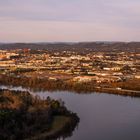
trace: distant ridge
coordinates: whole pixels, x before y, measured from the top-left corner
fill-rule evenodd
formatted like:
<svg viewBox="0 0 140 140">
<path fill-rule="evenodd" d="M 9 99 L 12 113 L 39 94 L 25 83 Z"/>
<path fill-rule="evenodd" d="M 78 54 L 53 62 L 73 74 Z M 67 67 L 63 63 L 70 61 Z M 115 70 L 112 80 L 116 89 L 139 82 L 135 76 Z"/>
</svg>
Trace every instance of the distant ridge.
<svg viewBox="0 0 140 140">
<path fill-rule="evenodd" d="M 49 51 L 58 51 L 71 50 L 84 52 L 85 51 L 103 51 L 105 52 L 116 51 L 114 52 L 119 51 L 136 52 L 140 52 L 140 42 L 109 42 L 105 41 L 101 42 L 102 41 L 99 41 L 95 42 L 51 42 L 27 43 L 0 43 L 0 49 L 21 49 L 25 48 L 34 49 L 47 49 Z"/>
</svg>

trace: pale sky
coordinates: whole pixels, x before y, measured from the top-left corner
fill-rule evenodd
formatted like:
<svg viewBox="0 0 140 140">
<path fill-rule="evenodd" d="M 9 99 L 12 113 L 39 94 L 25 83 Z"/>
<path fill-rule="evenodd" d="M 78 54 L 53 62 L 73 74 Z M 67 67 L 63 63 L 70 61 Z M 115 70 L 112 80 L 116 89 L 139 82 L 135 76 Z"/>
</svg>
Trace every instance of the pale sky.
<svg viewBox="0 0 140 140">
<path fill-rule="evenodd" d="M 53 41 L 57 42 L 74 41 L 140 41 L 140 0 L 0 0 L 0 42 L 49 42 Z"/>
</svg>

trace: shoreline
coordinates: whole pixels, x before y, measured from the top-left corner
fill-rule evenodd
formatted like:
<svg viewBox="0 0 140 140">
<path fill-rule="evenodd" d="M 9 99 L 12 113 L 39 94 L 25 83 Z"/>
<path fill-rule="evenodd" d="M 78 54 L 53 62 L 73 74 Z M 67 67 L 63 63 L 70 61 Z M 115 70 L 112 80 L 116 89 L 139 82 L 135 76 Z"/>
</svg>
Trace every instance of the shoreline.
<svg viewBox="0 0 140 140">
<path fill-rule="evenodd" d="M 77 116 L 72 115 L 74 116 L 55 116 L 55 118 L 54 118 L 52 123 L 52 127 L 49 131 L 44 133 L 40 133 L 40 134 L 36 136 L 36 135 L 31 137 L 27 139 L 24 140 L 36 140 L 41 139 L 39 140 L 48 139 L 52 139 L 59 138 L 63 137 L 64 138 L 73 134 L 70 134 L 74 131 L 73 128 L 77 123 L 78 120 L 79 122 L 78 118 L 75 117 Z M 58 125 L 57 126 L 57 127 L 54 126 Z"/>
<path fill-rule="evenodd" d="M 131 87 L 133 87 L 130 82 L 130 89 L 124 89 L 123 86 L 116 86 L 109 84 L 101 85 L 97 85 L 94 83 L 93 82 L 79 83 L 68 81 L 59 80 L 57 81 L 49 80 L 45 78 L 41 79 L 36 78 L 32 77 L 31 78 L 23 77 L 18 77 L 6 76 L 8 75 L 3 76 L 1 75 L 0 81 L 0 85 L 5 86 L 9 86 L 18 87 L 20 86 L 24 88 L 33 90 L 34 91 L 70 91 L 78 93 L 90 93 L 95 92 L 104 93 L 120 95 L 127 96 L 136 97 L 140 97 L 140 91 L 138 90 L 132 90 Z M 118 88 L 119 87 L 121 88 Z"/>
<path fill-rule="evenodd" d="M 106 93 L 111 94 L 125 96 L 136 97 L 140 97 L 140 91 L 127 90 L 123 89 L 119 90 L 114 88 L 115 89 L 111 88 L 103 88 L 99 90 L 97 88 L 96 92 L 102 93 Z"/>
<path fill-rule="evenodd" d="M 29 93 L 30 91 L 30 90 L 34 92 L 41 91 L 45 92 L 46 91 L 51 92 L 60 91 L 64 91 L 75 92 L 77 94 L 84 94 L 82 93 L 87 94 L 93 94 L 91 93 L 96 92 L 98 94 L 103 94 L 101 93 L 116 95 L 124 96 L 135 97 L 140 97 L 140 91 L 127 90 L 123 89 L 107 88 L 96 88 L 93 90 L 87 91 L 89 90 L 85 91 L 86 90 L 82 91 L 68 90 L 63 90 L 59 89 L 58 91 L 58 89 L 52 90 L 42 89 L 38 90 L 37 88 L 37 90 L 32 88 L 21 86 L 6 85 L 0 85 L 4 87 L 5 88 L 1 88 L 0 86 L 0 89 L 4 90 L 8 90 L 9 88 L 7 87 L 10 86 L 11 89 L 9 90 L 11 90 L 15 91 L 16 90 L 11 88 L 19 88 L 19 87 L 24 89 L 26 92 L 26 89 Z"/>
</svg>

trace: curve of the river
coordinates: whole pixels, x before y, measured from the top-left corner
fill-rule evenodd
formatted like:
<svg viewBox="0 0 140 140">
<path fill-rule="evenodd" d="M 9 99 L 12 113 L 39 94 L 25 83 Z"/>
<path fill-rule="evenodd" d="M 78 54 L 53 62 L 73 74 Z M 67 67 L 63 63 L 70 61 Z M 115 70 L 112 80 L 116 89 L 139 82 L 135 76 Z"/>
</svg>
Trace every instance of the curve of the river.
<svg viewBox="0 0 140 140">
<path fill-rule="evenodd" d="M 78 94 L 71 92 L 65 92 L 58 91 L 56 92 L 36 92 L 33 94 L 38 95 L 42 98 L 47 98 L 45 97 L 49 96 L 55 99 L 62 99 L 65 103 L 66 107 L 73 112 L 76 112 L 80 118 L 80 122 L 78 127 L 75 131 L 71 137 L 65 139 L 68 140 L 140 140 L 140 98 L 125 97 L 116 95 L 106 94 L 102 93 L 82 94 Z M 18 87 L 20 88 L 13 88 L 11 89 L 22 90 L 27 90 L 22 88 Z M 3 88 L 8 88 L 6 87 L 0 87 Z"/>
</svg>

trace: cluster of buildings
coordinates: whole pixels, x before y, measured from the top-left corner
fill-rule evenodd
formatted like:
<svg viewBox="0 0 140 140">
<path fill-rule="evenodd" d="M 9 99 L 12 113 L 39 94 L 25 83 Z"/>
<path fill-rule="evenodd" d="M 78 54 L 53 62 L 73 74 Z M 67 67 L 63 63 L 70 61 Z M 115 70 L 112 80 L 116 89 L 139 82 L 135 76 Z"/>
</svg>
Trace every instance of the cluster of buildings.
<svg viewBox="0 0 140 140">
<path fill-rule="evenodd" d="M 0 50 L 0 73 L 2 74 L 13 73 L 18 71 L 20 74 L 20 71 L 24 72 L 30 71 L 24 75 L 26 75 L 31 76 L 35 74 L 41 77 L 48 77 L 51 79 L 61 79 L 62 75 L 64 75 L 71 78 L 70 79 L 70 80 L 78 82 L 94 81 L 99 83 L 106 82 L 116 82 L 123 81 L 129 79 L 136 78 L 140 78 L 140 53 L 114 52 L 93 52 L 85 54 L 75 52 L 71 51 L 51 52 L 46 51 L 48 50 L 37 50 L 21 49 L 18 49 L 14 50 Z"/>
</svg>

